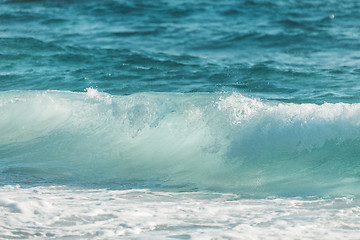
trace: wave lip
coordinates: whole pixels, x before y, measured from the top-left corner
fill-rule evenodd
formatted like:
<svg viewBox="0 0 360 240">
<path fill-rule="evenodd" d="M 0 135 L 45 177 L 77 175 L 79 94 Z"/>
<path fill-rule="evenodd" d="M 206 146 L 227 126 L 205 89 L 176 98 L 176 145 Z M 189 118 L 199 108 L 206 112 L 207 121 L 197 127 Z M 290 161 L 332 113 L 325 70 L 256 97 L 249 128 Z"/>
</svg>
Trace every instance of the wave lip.
<svg viewBox="0 0 360 240">
<path fill-rule="evenodd" d="M 360 141 L 360 104 L 333 103 L 315 104 L 300 104 L 273 102 L 244 96 L 237 93 L 208 93 L 186 94 L 144 93 L 125 96 L 115 96 L 88 88 L 85 93 L 57 91 L 19 91 L 1 92 L 0 97 L 0 142 L 2 183 L 35 183 L 97 185 L 119 188 L 130 186 L 141 186 L 165 189 L 205 189 L 259 196 L 270 195 L 328 195 L 359 194 L 359 166 L 358 161 Z"/>
</svg>

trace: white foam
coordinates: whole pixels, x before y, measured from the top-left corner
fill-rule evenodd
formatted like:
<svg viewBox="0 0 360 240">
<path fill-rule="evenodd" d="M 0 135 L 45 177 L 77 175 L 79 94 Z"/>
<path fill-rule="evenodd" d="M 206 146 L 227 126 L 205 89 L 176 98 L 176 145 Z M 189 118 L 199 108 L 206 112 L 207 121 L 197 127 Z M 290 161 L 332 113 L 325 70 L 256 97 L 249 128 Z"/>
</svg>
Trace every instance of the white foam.
<svg viewBox="0 0 360 240">
<path fill-rule="evenodd" d="M 360 232 L 360 210 L 359 201 L 350 197 L 336 198 L 278 198 L 256 199 L 242 199 L 232 194 L 204 193 L 187 193 L 155 192 L 148 190 L 123 190 L 83 189 L 64 187 L 44 187 L 22 188 L 18 186 L 2 186 L 0 190 L 0 239 L 25 238 L 42 238 L 51 237 L 61 239 L 75 239 L 92 238 L 97 239 L 127 237 L 126 239 L 277 239 L 357 239 Z"/>
</svg>

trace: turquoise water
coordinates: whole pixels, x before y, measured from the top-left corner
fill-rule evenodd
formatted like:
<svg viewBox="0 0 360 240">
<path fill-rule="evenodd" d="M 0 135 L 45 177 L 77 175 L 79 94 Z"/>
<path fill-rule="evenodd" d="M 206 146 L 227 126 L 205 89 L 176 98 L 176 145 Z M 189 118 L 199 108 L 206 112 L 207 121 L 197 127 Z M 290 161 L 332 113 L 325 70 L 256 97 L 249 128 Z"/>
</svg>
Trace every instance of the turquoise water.
<svg viewBox="0 0 360 240">
<path fill-rule="evenodd" d="M 297 104 L 276 102 L 247 97 L 237 93 L 136 93 L 129 95 L 112 95 L 88 88 L 86 93 L 55 91 L 10 91 L 1 93 L 1 154 L 1 180 L 3 184 L 40 185 L 54 185 L 64 184 L 87 187 L 97 187 L 117 189 L 142 188 L 170 191 L 191 191 L 206 190 L 235 193 L 245 196 L 263 197 L 275 195 L 291 196 L 359 194 L 359 166 L 360 104 L 354 103 Z"/>
<path fill-rule="evenodd" d="M 186 239 L 203 237 L 252 239 L 242 233 L 267 232 L 277 239 L 283 237 L 298 238 L 320 236 L 327 232 L 338 238 L 350 238 L 357 235 L 348 229 L 359 229 L 359 223 L 339 223 L 338 212 L 332 213 L 324 227 L 309 227 L 306 235 L 294 233 L 290 226 L 298 226 L 317 221 L 305 213 L 315 208 L 321 216 L 323 203 L 341 212 L 358 213 L 358 203 L 348 204 L 359 196 L 360 182 L 360 2 L 353 0 L 336 1 L 330 0 L 271 1 L 267 0 L 135 1 L 110 0 L 100 1 L 40 1 L 0 0 L 0 186 L 5 195 L 0 196 L 0 207 L 9 212 L 0 217 L 11 225 L 0 226 L 5 238 L 22 237 L 115 237 L 120 236 Z M 186 209 L 188 216 L 199 210 L 204 218 L 190 221 L 189 225 L 181 227 L 185 220 L 181 212 L 173 213 L 174 223 L 161 214 L 161 220 L 150 226 L 138 224 L 140 220 L 130 218 L 123 223 L 116 222 L 125 216 L 114 214 L 116 204 L 109 203 L 122 198 L 133 212 L 144 204 L 150 206 L 143 211 L 156 216 L 173 201 Z M 249 213 L 236 207 L 249 201 L 265 216 L 274 220 L 262 225 L 263 229 L 251 229 L 259 223 L 256 215 L 246 220 L 236 218 L 228 211 L 211 216 L 230 201 L 240 216 Z M 284 231 L 272 214 L 280 208 L 276 199 L 272 202 L 269 197 L 283 199 L 285 221 L 293 222 Z M 36 227 L 20 221 L 16 214 L 24 214 L 23 219 L 33 219 L 30 210 L 39 212 L 44 221 Z M 90 222 L 97 223 L 114 219 L 107 232 L 99 225 L 92 230 L 84 226 Z M 217 231 L 207 233 L 210 218 L 218 219 L 214 229 L 228 229 L 227 236 Z M 63 207 L 62 218 L 58 220 L 50 202 Z M 291 214 L 294 205 L 300 206 L 306 217 Z M 104 203 L 104 208 L 95 213 L 80 207 L 88 203 L 91 210 Z M 79 206 L 58 199 L 75 197 Z M 234 223 L 249 223 L 248 228 L 236 228 Z M 210 210 L 197 209 L 198 204 L 208 204 Z M 154 209 L 150 202 L 165 201 Z M 80 224 L 79 232 L 66 227 Z M 21 196 L 27 205 L 17 202 L 17 195 Z M 144 196 L 143 202 L 130 203 Z M 192 229 L 199 230 L 198 235 L 192 235 Z M 18 226 L 28 227 L 22 233 Z M 204 226 L 196 225 L 196 221 L 203 222 Z M 48 212 L 40 211 L 44 205 Z M 231 222 L 221 222 L 225 218 Z"/>
</svg>

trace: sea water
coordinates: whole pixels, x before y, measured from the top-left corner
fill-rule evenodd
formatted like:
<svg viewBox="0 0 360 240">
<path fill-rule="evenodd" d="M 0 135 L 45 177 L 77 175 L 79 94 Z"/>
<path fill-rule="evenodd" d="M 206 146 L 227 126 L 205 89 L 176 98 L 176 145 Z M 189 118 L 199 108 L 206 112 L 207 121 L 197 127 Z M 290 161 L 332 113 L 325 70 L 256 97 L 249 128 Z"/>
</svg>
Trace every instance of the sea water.
<svg viewBox="0 0 360 240">
<path fill-rule="evenodd" d="M 360 231 L 360 3 L 354 0 L 332 1 L 313 0 L 287 1 L 283 0 L 165 1 L 120 0 L 90 1 L 73 0 L 63 1 L 40 1 L 0 0 L 0 239 L 307 239 L 358 239 Z"/>
</svg>

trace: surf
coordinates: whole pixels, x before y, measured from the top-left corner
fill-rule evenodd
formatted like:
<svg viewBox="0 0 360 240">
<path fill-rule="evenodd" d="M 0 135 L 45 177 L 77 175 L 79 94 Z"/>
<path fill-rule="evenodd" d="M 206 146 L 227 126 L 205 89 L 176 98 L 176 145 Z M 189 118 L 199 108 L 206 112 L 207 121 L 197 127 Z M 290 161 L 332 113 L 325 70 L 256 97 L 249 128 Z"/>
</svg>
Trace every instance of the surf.
<svg viewBox="0 0 360 240">
<path fill-rule="evenodd" d="M 129 95 L 112 95 L 89 88 L 84 92 L 54 91 L 8 91 L 0 93 L 0 162 L 1 180 L 3 184 L 37 185 L 41 184 L 58 185 L 62 184 L 122 189 L 127 188 L 152 188 L 157 190 L 188 191 L 209 190 L 259 197 L 273 195 L 285 196 L 334 195 L 359 194 L 360 116 L 360 103 L 348 103 L 298 104 L 264 100 L 233 92 L 223 93 L 140 93 Z"/>
</svg>

